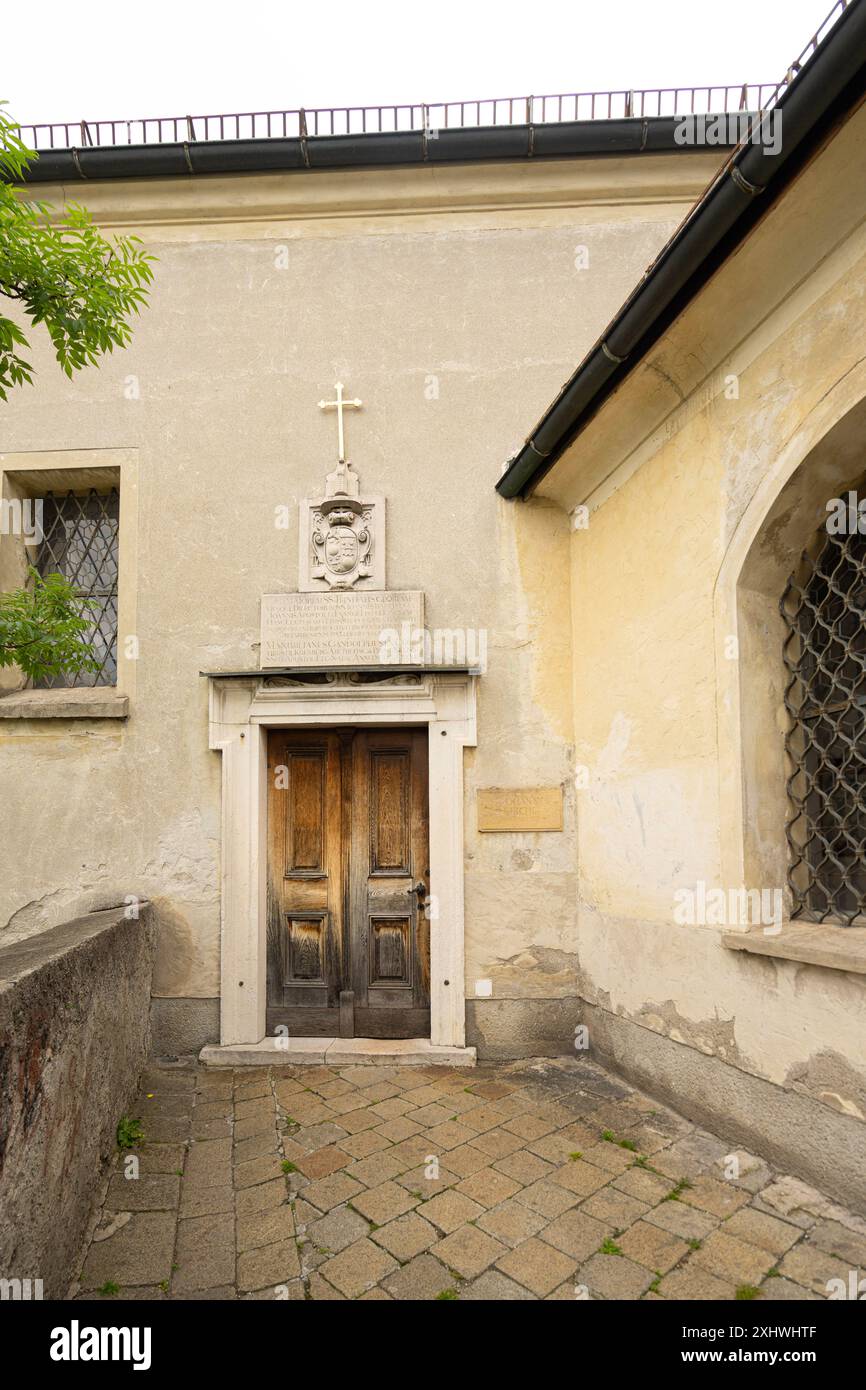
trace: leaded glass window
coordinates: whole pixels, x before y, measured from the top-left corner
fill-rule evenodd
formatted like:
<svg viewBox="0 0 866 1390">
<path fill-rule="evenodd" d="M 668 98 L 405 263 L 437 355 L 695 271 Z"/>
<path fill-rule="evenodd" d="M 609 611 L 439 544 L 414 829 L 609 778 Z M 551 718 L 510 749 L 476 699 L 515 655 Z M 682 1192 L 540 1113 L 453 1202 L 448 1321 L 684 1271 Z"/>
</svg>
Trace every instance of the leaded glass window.
<svg viewBox="0 0 866 1390">
<path fill-rule="evenodd" d="M 80 596 L 94 601 L 89 615 L 92 622 L 87 638 L 100 667 L 96 671 L 72 672 L 48 678 L 38 683 L 44 688 L 72 686 L 115 685 L 117 673 L 117 617 L 119 494 L 114 488 L 104 493 L 91 489 L 86 493 L 68 492 L 64 494 L 47 493 L 43 500 L 42 539 L 36 567 L 41 575 L 60 573 L 71 583 Z"/>
</svg>

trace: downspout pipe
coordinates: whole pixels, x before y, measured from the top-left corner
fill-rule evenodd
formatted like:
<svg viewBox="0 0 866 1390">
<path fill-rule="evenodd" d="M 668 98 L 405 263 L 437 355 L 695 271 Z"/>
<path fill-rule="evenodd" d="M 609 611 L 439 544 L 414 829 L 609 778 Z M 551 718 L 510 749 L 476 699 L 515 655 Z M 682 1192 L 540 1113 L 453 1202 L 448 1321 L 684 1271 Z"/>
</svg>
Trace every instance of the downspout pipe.
<svg viewBox="0 0 866 1390">
<path fill-rule="evenodd" d="M 775 110 L 781 113 L 781 147 L 775 154 L 759 143 L 743 143 L 738 147 L 539 422 L 529 438 L 507 466 L 495 489 L 505 498 L 527 497 L 619 382 L 633 369 L 677 314 L 709 278 L 725 255 L 729 253 L 781 192 L 800 167 L 794 156 L 802 151 L 844 94 L 848 106 L 863 90 L 866 77 L 866 0 L 854 0 L 779 100 Z"/>
</svg>

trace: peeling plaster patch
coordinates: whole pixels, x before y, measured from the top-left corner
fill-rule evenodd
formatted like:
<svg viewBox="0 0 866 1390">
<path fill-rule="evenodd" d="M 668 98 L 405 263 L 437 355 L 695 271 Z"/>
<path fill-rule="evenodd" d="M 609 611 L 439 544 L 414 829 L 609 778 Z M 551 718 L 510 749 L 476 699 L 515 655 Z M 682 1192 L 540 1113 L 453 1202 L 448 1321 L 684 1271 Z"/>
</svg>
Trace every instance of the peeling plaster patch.
<svg viewBox="0 0 866 1390">
<path fill-rule="evenodd" d="M 785 1083 L 788 1087 L 822 1103 L 835 1111 L 862 1120 L 866 1119 L 866 1076 L 852 1066 L 848 1060 L 832 1050 L 825 1050 L 813 1055 L 808 1062 L 796 1064 L 790 1068 Z"/>
<path fill-rule="evenodd" d="M 609 991 L 592 989 L 591 982 L 586 981 L 581 984 L 580 996 L 608 1013 L 624 1018 L 683 1045 L 692 1047 L 706 1055 L 714 1056 L 753 1075 L 770 1079 L 738 1046 L 735 1034 L 736 1018 L 693 1021 L 683 1018 L 672 1000 L 646 1003 L 635 1013 L 614 1005 Z M 866 1073 L 853 1067 L 841 1054 L 828 1049 L 812 1056 L 808 1062 L 793 1065 L 780 1084 L 828 1107 L 838 1113 L 866 1121 Z"/>
<path fill-rule="evenodd" d="M 0 931 L 0 941 L 5 947 L 50 929 L 62 923 L 90 913 L 122 905 L 129 889 L 124 885 L 104 881 L 109 878 L 105 864 L 95 866 L 84 866 L 93 879 L 73 886 L 54 890 L 24 904 L 14 912 Z"/>
<path fill-rule="evenodd" d="M 519 997 L 531 997 L 542 990 L 555 992 L 559 994 L 577 993 L 578 955 L 557 949 L 533 945 L 510 957 L 494 961 L 488 969 L 493 982 L 493 992 L 495 996 L 507 995 L 512 992 Z"/>
<path fill-rule="evenodd" d="M 530 851 L 518 849 L 513 851 L 511 862 L 514 869 L 520 871 L 527 871 L 532 869 L 535 864 L 535 857 Z"/>
<path fill-rule="evenodd" d="M 780 566 L 788 564 L 790 559 L 790 547 L 786 538 L 795 510 L 792 504 L 769 522 L 764 528 L 758 539 L 758 543 L 762 552 L 770 555 Z"/>
<path fill-rule="evenodd" d="M 735 1037 L 735 1018 L 725 1019 L 718 1018 L 696 1021 L 687 1020 L 679 1013 L 673 1000 L 668 1000 L 661 1003 L 645 1003 L 632 1020 L 679 1043 L 692 1047 L 706 1055 L 719 1057 L 723 1060 L 751 1070 L 741 1056 Z"/>
<path fill-rule="evenodd" d="M 102 861 L 81 864 L 77 881 L 45 893 L 19 906 L 0 930 L 0 943 L 10 945 L 90 913 L 124 905 L 129 895 L 134 895 L 142 901 L 157 897 L 166 904 L 171 897 L 197 904 L 212 904 L 218 902 L 217 839 L 205 831 L 202 815 L 197 811 L 180 817 L 168 826 L 158 841 L 156 854 L 149 859 L 143 870 L 132 860 L 118 870 L 117 864 Z M 178 933 L 176 929 L 174 951 L 178 950 Z"/>
</svg>

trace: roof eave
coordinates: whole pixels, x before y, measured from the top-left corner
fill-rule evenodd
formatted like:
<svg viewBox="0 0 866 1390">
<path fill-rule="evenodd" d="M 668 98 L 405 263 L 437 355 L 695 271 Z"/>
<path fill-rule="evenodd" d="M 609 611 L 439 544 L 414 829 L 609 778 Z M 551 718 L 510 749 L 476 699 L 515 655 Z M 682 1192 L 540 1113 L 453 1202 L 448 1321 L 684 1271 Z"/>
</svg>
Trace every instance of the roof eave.
<svg viewBox="0 0 866 1390">
<path fill-rule="evenodd" d="M 744 143 L 738 147 L 539 421 L 495 486 L 506 499 L 527 498 L 610 395 L 635 368 L 647 352 L 784 191 L 831 128 L 861 100 L 866 89 L 866 0 L 854 0 L 779 100 L 783 144 L 776 155 L 758 143 Z"/>
<path fill-rule="evenodd" d="M 188 177 L 198 175 L 379 167 L 653 154 L 696 153 L 674 139 L 681 118 L 672 116 L 442 129 L 431 135 L 422 130 L 333 136 L 197 141 L 136 145 L 84 146 L 42 151 L 27 170 L 26 183 L 154 177 Z"/>
</svg>

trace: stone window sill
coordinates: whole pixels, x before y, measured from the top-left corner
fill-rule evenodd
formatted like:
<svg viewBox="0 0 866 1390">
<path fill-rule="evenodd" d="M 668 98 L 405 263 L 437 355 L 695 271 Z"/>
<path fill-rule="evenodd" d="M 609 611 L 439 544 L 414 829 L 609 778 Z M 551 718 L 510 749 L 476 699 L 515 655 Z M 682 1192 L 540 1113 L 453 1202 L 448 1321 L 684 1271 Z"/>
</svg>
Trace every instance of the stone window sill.
<svg viewBox="0 0 866 1390">
<path fill-rule="evenodd" d="M 0 719 L 44 719 L 48 718 L 127 719 L 129 711 L 128 696 L 117 691 L 114 686 L 38 690 L 21 690 L 0 695 Z"/>
<path fill-rule="evenodd" d="M 854 928 L 802 922 L 785 922 L 777 935 L 767 935 L 761 927 L 743 932 L 729 931 L 722 933 L 722 944 L 729 949 L 789 960 L 852 973 L 866 974 L 866 928 Z"/>
</svg>

